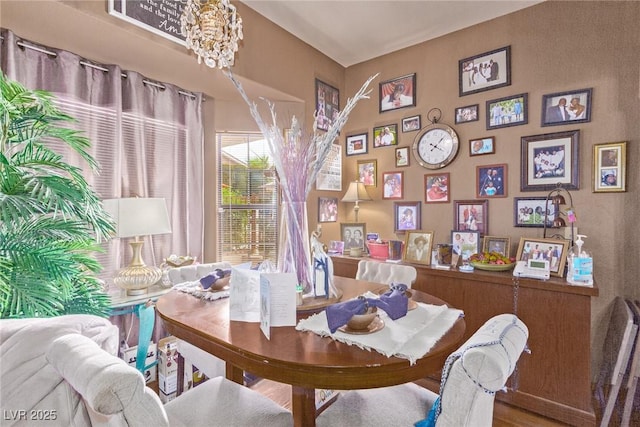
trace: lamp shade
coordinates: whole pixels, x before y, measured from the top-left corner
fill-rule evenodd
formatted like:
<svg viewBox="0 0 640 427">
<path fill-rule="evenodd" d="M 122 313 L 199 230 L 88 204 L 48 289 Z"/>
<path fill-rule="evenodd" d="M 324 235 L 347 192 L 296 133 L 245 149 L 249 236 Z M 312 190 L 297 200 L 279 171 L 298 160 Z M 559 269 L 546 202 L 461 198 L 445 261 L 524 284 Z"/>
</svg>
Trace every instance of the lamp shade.
<svg viewBox="0 0 640 427">
<path fill-rule="evenodd" d="M 350 183 L 348 188 L 345 194 L 341 200 L 343 202 L 351 202 L 368 201 L 372 200 L 367 191 L 363 182 L 354 181 Z"/>
<path fill-rule="evenodd" d="M 171 233 L 171 228 L 165 198 L 122 198 L 104 200 L 103 205 L 104 209 L 110 214 L 115 221 L 116 225 L 116 237 L 124 238 L 129 237 L 162 234 Z"/>
</svg>

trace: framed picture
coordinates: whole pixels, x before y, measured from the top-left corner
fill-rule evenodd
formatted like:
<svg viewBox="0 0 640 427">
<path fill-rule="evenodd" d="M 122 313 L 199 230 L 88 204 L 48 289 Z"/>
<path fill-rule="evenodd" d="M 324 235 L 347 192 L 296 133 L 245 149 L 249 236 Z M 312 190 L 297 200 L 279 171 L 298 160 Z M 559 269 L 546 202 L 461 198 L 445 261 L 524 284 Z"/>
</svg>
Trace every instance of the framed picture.
<svg viewBox="0 0 640 427">
<path fill-rule="evenodd" d="M 374 127 L 373 132 L 374 144 L 374 148 L 398 145 L 397 130 L 397 124 L 383 125 L 385 126 Z"/>
<path fill-rule="evenodd" d="M 563 277 L 564 273 L 564 268 L 568 252 L 569 242 L 562 239 L 540 239 L 521 237 L 517 252 L 516 259 L 520 261 L 526 261 L 529 259 L 548 260 L 550 267 L 550 275 L 558 277 Z"/>
<path fill-rule="evenodd" d="M 420 129 L 421 129 L 421 116 L 419 115 L 414 115 L 416 116 L 407 117 L 402 119 L 402 133 L 407 132 L 416 131 Z"/>
<path fill-rule="evenodd" d="M 482 155 L 487 154 L 495 154 L 495 139 L 492 135 L 491 137 L 487 137 L 476 139 L 469 140 L 469 146 L 470 156 Z"/>
<path fill-rule="evenodd" d="M 421 202 L 394 202 L 394 232 L 402 232 L 410 230 L 417 230 L 421 228 Z"/>
<path fill-rule="evenodd" d="M 396 167 L 405 167 L 410 165 L 409 148 L 407 147 L 401 147 L 395 149 L 396 153 L 395 155 L 395 159 Z"/>
<path fill-rule="evenodd" d="M 554 218 L 556 217 L 556 209 L 552 202 L 547 203 L 547 197 L 516 197 L 514 200 L 514 227 L 523 227 L 544 228 L 545 215 L 547 219 L 547 227 L 552 227 Z"/>
<path fill-rule="evenodd" d="M 500 254 L 506 257 L 510 257 L 510 237 L 485 236 L 483 240 L 483 252 L 495 252 Z"/>
<path fill-rule="evenodd" d="M 450 177 L 450 173 L 438 173 L 434 174 L 425 174 L 424 177 L 425 199 L 425 203 L 448 203 L 450 200 L 449 185 Z"/>
<path fill-rule="evenodd" d="M 318 197 L 318 222 L 336 222 L 338 214 L 338 197 Z"/>
<path fill-rule="evenodd" d="M 431 258 L 433 243 L 433 231 L 414 230 L 406 233 L 404 246 L 403 261 L 414 263 L 431 265 Z"/>
<path fill-rule="evenodd" d="M 593 192 L 622 192 L 626 191 L 626 142 L 617 142 L 613 143 L 595 144 L 593 150 Z"/>
<path fill-rule="evenodd" d="M 456 200 L 454 203 L 454 225 L 453 229 L 465 231 L 478 231 L 481 237 L 488 233 L 488 200 Z"/>
<path fill-rule="evenodd" d="M 331 255 L 334 254 L 338 254 L 342 255 L 344 252 L 344 241 L 340 241 L 332 240 L 329 243 L 328 250 L 327 254 Z"/>
<path fill-rule="evenodd" d="M 363 182 L 365 186 L 376 186 L 377 166 L 377 160 L 359 160 L 357 163 L 358 174 L 357 178 L 359 182 Z"/>
<path fill-rule="evenodd" d="M 572 91 L 555 93 L 543 95 L 542 102 L 541 126 L 549 126 L 591 122 L 591 110 L 592 88 L 587 89 L 581 89 Z"/>
<path fill-rule="evenodd" d="M 349 250 L 352 248 L 360 248 L 365 252 L 365 242 L 364 237 L 366 234 L 366 227 L 365 223 L 341 223 L 341 237 L 343 244 L 343 250 Z"/>
<path fill-rule="evenodd" d="M 402 172 L 394 171 L 392 172 L 385 172 L 382 174 L 383 186 L 383 195 L 382 199 L 403 199 L 403 193 L 404 173 Z"/>
<path fill-rule="evenodd" d="M 498 49 L 460 60 L 459 61 L 459 96 L 463 96 L 496 88 L 511 85 L 510 58 L 510 46 L 506 46 Z"/>
<path fill-rule="evenodd" d="M 500 164 L 477 166 L 476 169 L 476 197 L 480 198 L 487 197 L 494 198 L 507 196 L 507 178 L 508 174 L 506 162 L 505 164 Z"/>
<path fill-rule="evenodd" d="M 367 132 L 362 134 L 352 135 L 346 137 L 346 155 L 348 156 L 362 154 L 366 154 L 368 151 L 368 136 Z"/>
<path fill-rule="evenodd" d="M 579 130 L 521 137 L 521 191 L 547 191 L 556 188 L 559 183 L 566 189 L 579 189 L 579 151 Z"/>
<path fill-rule="evenodd" d="M 478 121 L 479 119 L 479 104 L 474 104 L 476 105 L 471 105 L 463 107 L 455 108 L 455 123 L 458 124 L 469 122 Z"/>
<path fill-rule="evenodd" d="M 479 238 L 480 240 L 479 232 L 475 231 L 451 230 L 451 241 L 453 253 L 459 256 L 464 260 L 469 258 L 470 256 L 479 252 Z"/>
<path fill-rule="evenodd" d="M 381 82 L 379 85 L 380 107 L 380 113 L 393 110 L 414 106 L 416 105 L 416 73 Z"/>
<path fill-rule="evenodd" d="M 527 124 L 528 122 L 528 93 L 486 101 L 486 128 L 487 130 Z"/>
<path fill-rule="evenodd" d="M 317 79 L 315 80 L 316 88 L 316 101 L 317 123 L 317 127 L 322 130 L 327 131 L 339 113 L 339 90 L 332 86 Z"/>
</svg>

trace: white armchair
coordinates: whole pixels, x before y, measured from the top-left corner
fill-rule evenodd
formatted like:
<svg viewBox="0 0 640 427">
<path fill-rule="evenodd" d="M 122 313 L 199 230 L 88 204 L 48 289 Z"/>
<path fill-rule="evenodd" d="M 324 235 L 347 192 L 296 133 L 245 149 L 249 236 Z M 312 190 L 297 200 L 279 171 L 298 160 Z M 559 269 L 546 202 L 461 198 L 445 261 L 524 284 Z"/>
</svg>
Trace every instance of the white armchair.
<svg viewBox="0 0 640 427">
<path fill-rule="evenodd" d="M 465 343 L 447 359 L 443 373 L 440 394 L 440 404 L 435 426 L 459 427 L 463 426 L 478 427 L 492 425 L 495 393 L 504 387 L 526 345 L 528 330 L 525 324 L 514 315 L 504 314 L 493 317 L 488 321 Z M 345 392 L 327 409 L 318 417 L 317 426 L 368 426 L 375 425 L 412 426 L 417 422 L 426 418 L 438 396 L 430 391 L 412 383 L 392 387 Z"/>
<path fill-rule="evenodd" d="M 417 276 L 417 270 L 412 266 L 368 260 L 359 260 L 358 267 L 355 278 L 359 280 L 364 280 L 387 285 L 393 282 L 405 284 L 410 289 Z"/>
</svg>

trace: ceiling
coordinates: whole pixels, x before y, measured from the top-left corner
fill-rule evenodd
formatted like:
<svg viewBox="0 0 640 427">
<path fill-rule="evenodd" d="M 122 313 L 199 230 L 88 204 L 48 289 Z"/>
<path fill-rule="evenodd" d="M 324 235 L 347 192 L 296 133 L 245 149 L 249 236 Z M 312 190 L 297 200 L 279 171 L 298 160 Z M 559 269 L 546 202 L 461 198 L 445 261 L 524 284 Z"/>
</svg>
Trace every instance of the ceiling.
<svg viewBox="0 0 640 427">
<path fill-rule="evenodd" d="M 249 7 L 342 65 L 346 67 L 474 25 L 539 3 L 544 0 L 451 0 L 447 1 L 425 0 L 277 0 L 241 0 Z"/>
</svg>

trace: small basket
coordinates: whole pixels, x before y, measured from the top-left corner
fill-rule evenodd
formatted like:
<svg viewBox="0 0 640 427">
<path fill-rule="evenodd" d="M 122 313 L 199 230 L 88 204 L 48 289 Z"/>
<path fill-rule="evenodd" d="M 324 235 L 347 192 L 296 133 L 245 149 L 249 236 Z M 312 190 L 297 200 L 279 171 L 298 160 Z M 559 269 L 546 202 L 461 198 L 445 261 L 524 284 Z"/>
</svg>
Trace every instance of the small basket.
<svg viewBox="0 0 640 427">
<path fill-rule="evenodd" d="M 367 246 L 369 251 L 370 257 L 375 259 L 384 260 L 388 259 L 389 255 L 389 243 L 385 241 L 381 243 L 377 243 L 372 241 L 371 242 L 367 242 Z"/>
</svg>

